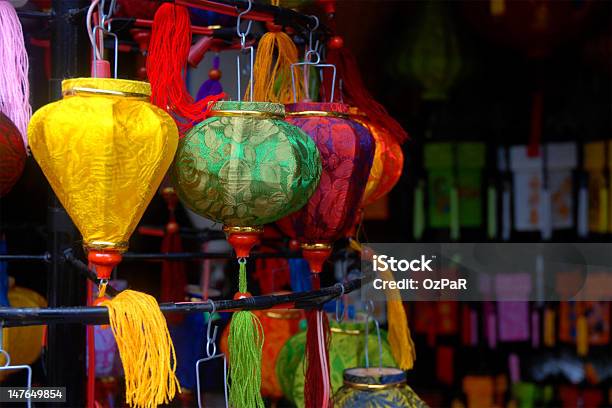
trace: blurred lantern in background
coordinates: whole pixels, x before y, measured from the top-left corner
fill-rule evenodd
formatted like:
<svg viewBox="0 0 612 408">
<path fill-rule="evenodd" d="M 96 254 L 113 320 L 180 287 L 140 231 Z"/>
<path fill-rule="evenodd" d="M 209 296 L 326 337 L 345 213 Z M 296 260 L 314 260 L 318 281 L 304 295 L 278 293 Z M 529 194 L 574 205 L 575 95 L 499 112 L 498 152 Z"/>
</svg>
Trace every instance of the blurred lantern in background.
<svg viewBox="0 0 612 408">
<path fill-rule="evenodd" d="M 29 365 L 35 362 L 39 357 L 41 353 L 43 342 L 43 334 L 45 330 L 45 326 L 40 325 L 36 326 L 30 326 L 6 328 L 2 328 L 2 348 L 10 357 L 10 365 Z M 47 300 L 36 292 L 26 288 L 15 286 L 13 278 L 10 278 L 10 288 L 8 292 L 8 300 L 11 307 L 20 308 L 38 308 L 47 307 Z M 4 380 L 11 371 L 0 371 L 0 381 Z M 0 367 L 8 363 L 5 359 L 5 355 L 0 355 Z"/>
<path fill-rule="evenodd" d="M 421 2 L 421 12 L 416 23 L 416 34 L 408 31 L 404 42 L 411 45 L 407 47 L 398 55 L 397 64 L 397 71 L 400 76 L 418 79 L 423 88 L 422 99 L 434 101 L 447 99 L 449 91 L 455 83 L 463 64 L 457 34 L 448 9 L 448 3 L 436 1 Z"/>
<path fill-rule="evenodd" d="M 26 152 L 20 132 L 10 120 L 9 118 L 0 112 L 0 197 L 6 195 L 11 189 L 20 177 L 24 167 L 26 158 Z"/>
<path fill-rule="evenodd" d="M 366 361 L 365 353 L 366 345 L 364 321 L 358 321 L 338 323 L 331 321 L 331 339 L 329 353 L 330 375 L 332 392 L 336 392 L 343 385 L 343 373 L 345 369 L 365 365 Z M 304 373 L 304 356 L 306 348 L 306 332 L 302 331 L 287 341 L 278 355 L 276 366 L 277 376 L 283 393 L 287 399 L 299 407 L 309 406 L 304 399 L 304 388 L 306 379 Z M 371 323 L 369 329 L 370 335 L 367 340 L 367 347 L 370 364 L 374 366 L 379 366 L 379 346 L 373 323 Z M 381 329 L 381 345 L 382 359 L 380 363 L 384 367 L 395 367 L 396 365 L 386 338 L 386 332 Z"/>
<path fill-rule="evenodd" d="M 262 379 L 261 390 L 262 396 L 272 399 L 273 401 L 277 401 L 283 397 L 283 393 L 277 376 L 276 365 L 279 354 L 286 342 L 296 334 L 299 330 L 300 321 L 304 316 L 304 311 L 296 309 L 272 309 L 268 310 L 255 311 L 254 314 L 260 319 L 263 329 L 266 334 L 262 354 Z M 229 333 L 229 326 L 224 330 L 221 340 L 220 347 L 223 353 L 228 353 L 228 347 L 227 340 Z"/>
<path fill-rule="evenodd" d="M 169 115 L 148 102 L 150 91 L 149 83 L 116 79 L 81 78 L 62 81 L 64 98 L 39 109 L 33 117 L 29 127 L 30 144 L 32 152 L 56 194 L 83 236 L 83 245 L 89 252 L 88 259 L 96 268 L 97 274 L 103 285 L 109 279 L 113 268 L 121 259 L 121 253 L 127 249 L 129 238 L 157 189 L 171 163 L 178 141 L 177 129 Z"/>
</svg>

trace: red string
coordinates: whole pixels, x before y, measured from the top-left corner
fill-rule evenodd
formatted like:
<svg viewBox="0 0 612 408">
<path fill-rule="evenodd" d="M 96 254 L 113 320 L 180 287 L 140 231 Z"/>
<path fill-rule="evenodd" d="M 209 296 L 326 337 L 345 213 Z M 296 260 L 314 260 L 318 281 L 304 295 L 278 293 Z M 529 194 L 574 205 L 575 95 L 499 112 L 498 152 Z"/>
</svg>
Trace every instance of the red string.
<svg viewBox="0 0 612 408">
<path fill-rule="evenodd" d="M 151 102 L 170 113 L 174 118 L 181 133 L 186 133 L 192 126 L 208 117 L 213 103 L 225 97 L 226 94 L 212 95 L 196 102 L 186 89 L 185 84 L 188 54 L 191 46 L 192 36 L 190 18 L 187 8 L 170 3 L 164 3 L 158 8 L 153 22 L 151 39 L 147 61 L 147 72 L 152 90 Z"/>
<path fill-rule="evenodd" d="M 336 95 L 342 94 L 345 103 L 357 107 L 366 114 L 371 121 L 376 125 L 384 128 L 401 144 L 409 138 L 408 134 L 396 120 L 390 116 L 385 107 L 376 101 L 366 87 L 359 71 L 356 58 L 348 48 L 343 47 L 339 49 L 328 49 L 327 58 L 326 62 L 335 65 L 337 70 Z M 324 90 L 326 97 L 331 93 L 331 75 L 325 77 Z M 342 87 L 340 90 L 340 80 L 342 80 Z"/>
<path fill-rule="evenodd" d="M 86 335 L 87 339 L 88 366 L 87 383 L 87 408 L 95 408 L 95 348 L 94 325 L 87 325 Z M 89 307 L 92 303 L 93 293 L 93 283 L 90 281 L 87 282 L 87 303 Z"/>
<path fill-rule="evenodd" d="M 324 402 L 325 387 L 322 375 L 322 370 L 318 344 L 317 315 L 318 311 L 314 309 L 306 311 L 307 324 L 306 359 L 306 367 L 304 391 L 304 402 L 306 408 L 320 408 L 326 406 L 331 406 L 331 401 Z M 325 346 L 325 351 L 328 355 L 329 343 L 331 338 L 330 334 L 329 321 L 326 313 L 323 313 L 323 331 Z M 329 374 L 329 363 L 325 370 Z M 329 355 L 325 360 L 329 362 Z"/>
</svg>

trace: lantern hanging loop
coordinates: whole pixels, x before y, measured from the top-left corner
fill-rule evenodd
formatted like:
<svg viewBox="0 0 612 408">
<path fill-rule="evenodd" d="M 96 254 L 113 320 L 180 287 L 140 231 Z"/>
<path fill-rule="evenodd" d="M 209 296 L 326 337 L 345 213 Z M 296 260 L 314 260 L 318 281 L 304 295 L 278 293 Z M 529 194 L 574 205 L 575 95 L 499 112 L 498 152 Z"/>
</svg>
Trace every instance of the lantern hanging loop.
<svg viewBox="0 0 612 408">
<path fill-rule="evenodd" d="M 110 36 L 114 38 L 114 78 L 117 79 L 118 75 L 118 53 L 119 43 L 118 36 L 114 33 L 110 32 L 101 25 L 98 25 L 93 28 L 92 32 L 93 36 L 91 38 L 95 39 L 96 33 L 98 31 L 100 31 L 101 38 L 103 39 L 104 35 Z M 92 43 L 94 49 L 93 56 L 93 75 L 96 79 L 98 75 L 97 70 L 98 66 L 97 62 L 99 57 L 96 45 L 94 40 Z"/>
<path fill-rule="evenodd" d="M 249 20 L 245 31 L 241 31 L 241 20 L 242 16 L 250 12 L 252 5 L 252 0 L 248 0 L 248 6 L 246 10 L 242 12 L 237 16 L 236 31 L 238 36 L 240 37 L 241 51 L 236 57 L 237 75 L 237 93 L 239 102 L 242 98 L 241 85 L 241 62 L 240 64 L 241 54 L 248 52 L 250 53 L 250 68 L 249 70 L 250 82 L 249 102 L 253 101 L 254 84 L 253 78 L 254 56 L 254 50 L 252 45 L 247 47 L 246 44 L 246 38 L 251 30 L 252 20 Z"/>
<path fill-rule="evenodd" d="M 332 64 L 326 64 L 320 63 L 321 59 L 319 52 L 315 49 L 307 50 L 305 57 L 305 61 L 291 64 L 291 73 L 292 85 L 293 99 L 294 103 L 297 103 L 295 76 L 294 67 L 299 66 L 310 66 L 320 68 L 331 68 L 333 73 L 332 76 L 332 87 L 330 95 L 330 103 L 334 102 L 334 93 L 336 78 L 336 66 Z M 313 56 L 317 59 L 314 61 L 310 60 Z"/>
<path fill-rule="evenodd" d="M 341 323 L 344 319 L 345 311 L 345 307 L 343 297 L 345 293 L 345 288 L 343 284 L 342 283 L 338 283 L 334 286 L 336 286 L 340 287 L 341 291 L 341 292 L 337 299 L 336 298 L 335 318 L 337 323 Z M 342 304 L 343 308 L 341 314 L 340 311 L 340 306 Z"/>
<path fill-rule="evenodd" d="M 211 311 L 209 312 L 209 316 L 207 324 L 206 339 L 206 353 L 209 358 L 213 357 L 217 354 L 216 343 L 215 343 L 218 332 L 218 326 L 215 325 L 214 329 L 211 336 L 211 330 L 213 317 L 216 311 L 216 306 L 214 302 L 209 298 L 206 303 L 210 303 L 211 307 Z"/>
<path fill-rule="evenodd" d="M 86 20 L 87 32 L 94 51 L 94 58 L 103 59 L 104 57 L 104 49 L 103 38 L 101 37 L 96 41 L 94 30 L 92 28 L 93 14 L 95 9 L 98 8 L 99 21 L 99 25 L 107 31 L 111 32 L 111 18 L 114 12 L 116 4 L 116 0 L 111 0 L 111 2 L 107 12 L 105 12 L 105 4 L 106 0 L 93 0 L 87 11 Z"/>
<path fill-rule="evenodd" d="M 366 368 L 370 368 L 369 363 L 369 321 L 371 317 L 375 325 L 376 330 L 377 334 L 378 352 L 379 356 L 379 370 L 382 370 L 382 342 L 380 330 L 380 326 L 378 321 L 373 315 L 374 307 L 374 303 L 371 299 L 364 304 L 366 313 L 365 324 L 365 364 Z"/>
</svg>

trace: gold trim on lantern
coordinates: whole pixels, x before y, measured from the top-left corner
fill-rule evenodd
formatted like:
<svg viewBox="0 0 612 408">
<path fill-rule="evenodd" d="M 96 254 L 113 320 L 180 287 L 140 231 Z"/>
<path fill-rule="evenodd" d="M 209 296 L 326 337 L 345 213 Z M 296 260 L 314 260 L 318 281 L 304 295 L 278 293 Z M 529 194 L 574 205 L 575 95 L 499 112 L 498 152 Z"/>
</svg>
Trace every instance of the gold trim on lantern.
<svg viewBox="0 0 612 408">
<path fill-rule="evenodd" d="M 353 388 L 361 390 L 378 390 L 394 388 L 403 386 L 406 382 L 397 382 L 386 384 L 374 384 L 356 383 L 344 380 L 343 384 L 347 386 Z"/>
<path fill-rule="evenodd" d="M 269 310 L 265 312 L 265 316 L 275 319 L 289 320 L 293 319 L 297 319 L 301 318 L 301 314 L 299 310 L 293 309 L 288 309 L 284 311 L 274 310 L 276 311 L 270 310 Z"/>
<path fill-rule="evenodd" d="M 138 93 L 127 92 L 112 90 L 91 88 L 81 87 L 74 87 L 63 91 L 63 96 L 71 96 L 79 94 L 95 94 L 111 96 L 116 96 L 132 98 L 138 98 L 146 100 L 150 97 L 144 94 Z"/>
<path fill-rule="evenodd" d="M 360 335 L 365 332 L 364 331 L 360 329 L 347 329 L 339 327 L 331 327 L 330 330 L 333 333 L 338 333 L 352 335 Z"/>
<path fill-rule="evenodd" d="M 304 243 L 300 245 L 303 250 L 328 250 L 332 248 L 331 244 L 327 243 Z"/>
<path fill-rule="evenodd" d="M 264 111 L 246 110 L 211 110 L 211 116 L 230 117 L 254 117 L 264 119 L 284 119 L 284 115 L 271 112 Z"/>
<path fill-rule="evenodd" d="M 263 233 L 263 227 L 255 226 L 225 226 L 224 225 L 223 230 L 226 234 L 239 233 Z"/>
<path fill-rule="evenodd" d="M 93 250 L 110 250 L 118 252 L 123 252 L 127 251 L 128 247 L 128 242 L 121 242 L 117 243 L 104 241 L 92 241 L 90 242 L 84 242 L 84 247 Z"/>
<path fill-rule="evenodd" d="M 349 115 L 344 113 L 336 112 L 324 111 L 308 110 L 303 111 L 293 112 L 286 112 L 286 116 L 291 117 L 334 117 L 344 119 L 349 119 Z"/>
<path fill-rule="evenodd" d="M 148 100 L 151 95 L 151 88 L 150 84 L 146 82 L 120 79 L 106 78 L 73 78 L 62 81 L 62 91 L 64 95 L 73 95 L 77 93 L 99 94 L 103 95 L 142 98 Z"/>
</svg>

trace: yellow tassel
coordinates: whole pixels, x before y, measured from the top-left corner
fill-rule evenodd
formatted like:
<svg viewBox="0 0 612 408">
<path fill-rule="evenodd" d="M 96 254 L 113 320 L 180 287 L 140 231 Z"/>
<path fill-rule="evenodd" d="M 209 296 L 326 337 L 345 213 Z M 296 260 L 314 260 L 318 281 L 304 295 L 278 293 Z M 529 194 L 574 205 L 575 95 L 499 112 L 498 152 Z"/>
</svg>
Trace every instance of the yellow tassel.
<svg viewBox="0 0 612 408">
<path fill-rule="evenodd" d="M 407 316 L 400 293 L 398 289 L 389 289 L 387 288 L 385 292 L 387 304 L 388 339 L 394 359 L 398 365 L 403 370 L 409 370 L 413 368 L 416 357 L 416 350 L 408 324 Z M 357 240 L 351 239 L 349 242 L 350 247 L 361 252 L 362 246 Z M 388 270 L 380 274 L 381 279 L 386 280 L 394 280 L 393 276 Z"/>
<path fill-rule="evenodd" d="M 173 399 L 177 390 L 180 394 L 180 385 L 175 375 L 176 367 L 176 359 L 174 347 L 168 330 L 166 321 L 155 298 L 144 293 L 130 290 L 124 290 L 113 299 L 104 301 L 100 304 L 109 308 L 109 319 L 119 351 L 125 374 L 126 396 L 126 401 L 129 406 L 140 408 L 153 408 L 161 404 L 167 403 Z"/>
<path fill-rule="evenodd" d="M 263 35 L 258 43 L 256 58 L 254 63 L 253 74 L 254 85 L 253 96 L 254 101 L 285 103 L 290 103 L 294 101 L 293 96 L 291 74 L 291 64 L 298 62 L 298 53 L 297 48 L 289 36 L 282 31 L 276 32 L 271 31 Z M 303 81 L 298 68 L 294 66 L 294 72 L 296 87 L 296 100 L 300 102 L 303 98 Z M 249 100 L 250 87 L 248 85 L 244 99 Z"/>
</svg>

